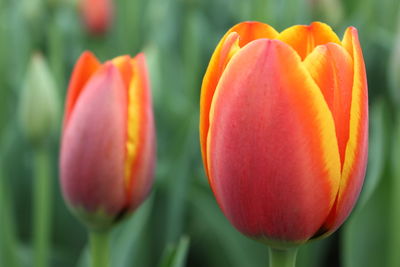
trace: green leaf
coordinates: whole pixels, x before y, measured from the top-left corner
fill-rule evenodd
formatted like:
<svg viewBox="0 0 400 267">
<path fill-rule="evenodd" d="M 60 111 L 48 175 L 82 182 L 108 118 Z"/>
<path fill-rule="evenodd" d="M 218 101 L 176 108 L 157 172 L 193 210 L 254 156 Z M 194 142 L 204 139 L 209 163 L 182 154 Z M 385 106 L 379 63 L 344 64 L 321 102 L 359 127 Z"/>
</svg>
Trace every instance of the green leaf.
<svg viewBox="0 0 400 267">
<path fill-rule="evenodd" d="M 267 247 L 263 244 L 259 243 L 244 236 L 235 229 L 225 217 L 217 204 L 207 184 L 203 189 L 199 185 L 191 192 L 189 201 L 191 205 L 190 210 L 196 211 L 192 213 L 191 235 L 192 239 L 196 241 L 193 251 L 197 252 L 193 256 L 198 258 L 202 262 L 198 266 L 230 266 L 235 267 L 250 266 L 254 267 L 259 266 L 266 266 L 268 259 L 267 257 L 268 253 Z"/>
<path fill-rule="evenodd" d="M 342 262 L 344 267 L 353 267 L 361 266 L 365 267 L 384 266 L 388 266 L 387 252 L 390 233 L 389 228 L 391 224 L 390 219 L 390 208 L 391 197 L 390 193 L 393 188 L 393 180 L 390 173 L 387 169 L 387 141 L 391 132 L 385 122 L 388 115 L 386 109 L 387 104 L 383 99 L 379 99 L 371 108 L 369 152 L 369 157 L 367 173 L 364 185 L 357 207 L 342 229 Z"/>
<path fill-rule="evenodd" d="M 378 185 L 382 177 L 386 160 L 387 149 L 386 145 L 387 135 L 387 131 L 385 123 L 386 110 L 385 108 L 386 104 L 383 99 L 379 99 L 371 108 L 370 121 L 369 148 L 369 152 L 367 172 L 364 183 L 363 188 L 357 205 L 357 209 L 363 207 L 370 197 Z"/>
<path fill-rule="evenodd" d="M 400 242 L 400 233 L 399 229 L 400 221 L 400 164 L 400 120 L 397 116 L 397 122 L 392 140 L 391 168 L 392 175 L 391 178 L 391 185 L 388 189 L 386 193 L 390 194 L 389 213 L 388 219 L 389 223 L 389 228 L 388 253 L 387 257 L 388 259 L 388 264 L 384 266 L 393 267 L 400 266 L 400 258 L 399 254 Z"/>
<path fill-rule="evenodd" d="M 329 251 L 334 240 L 335 236 L 331 236 L 324 239 L 312 241 L 300 246 L 297 257 L 296 267 L 317 267 L 324 266 L 324 261 L 328 255 Z"/>
<path fill-rule="evenodd" d="M 190 240 L 188 236 L 185 236 L 181 237 L 179 242 L 177 246 L 175 247 L 171 245 L 168 245 L 165 250 L 163 258 L 159 267 L 184 267 L 186 262 L 187 255 L 189 247 Z"/>
<path fill-rule="evenodd" d="M 111 246 L 111 266 L 116 267 L 135 266 L 138 264 L 135 264 L 138 253 L 141 243 L 140 241 L 142 236 L 145 231 L 144 230 L 148 222 L 150 213 L 152 208 L 153 201 L 153 197 L 150 197 L 133 215 L 124 222 L 116 227 L 113 231 L 113 235 L 111 241 L 110 248 Z"/>
<path fill-rule="evenodd" d="M 388 192 L 391 186 L 389 179 L 383 179 L 370 198 L 361 208 L 355 211 L 342 228 L 342 243 L 341 241 L 342 266 L 347 267 L 365 267 L 388 266 L 387 263 L 388 236 L 390 235 L 388 218 L 389 216 L 389 210 L 388 206 L 390 199 Z"/>
<path fill-rule="evenodd" d="M 110 266 L 115 267 L 137 266 L 136 262 L 141 243 L 140 242 L 144 229 L 148 222 L 153 201 L 153 197 L 150 197 L 146 202 L 141 205 L 139 209 L 135 211 L 135 213 L 113 229 L 110 244 L 111 263 Z M 88 247 L 86 246 L 83 251 L 77 265 L 79 267 L 88 267 L 90 262 L 89 251 Z"/>
</svg>

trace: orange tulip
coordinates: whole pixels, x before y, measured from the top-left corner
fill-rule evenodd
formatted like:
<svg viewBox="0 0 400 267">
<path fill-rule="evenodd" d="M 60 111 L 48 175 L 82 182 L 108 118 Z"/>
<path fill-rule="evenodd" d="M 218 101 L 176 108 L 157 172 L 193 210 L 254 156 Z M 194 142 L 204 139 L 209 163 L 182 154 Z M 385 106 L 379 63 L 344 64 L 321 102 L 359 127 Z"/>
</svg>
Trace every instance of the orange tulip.
<svg viewBox="0 0 400 267">
<path fill-rule="evenodd" d="M 94 35 L 101 34 L 105 33 L 110 27 L 112 23 L 113 17 L 113 13 L 114 5 L 113 0 L 80 0 L 80 11 L 84 22 L 89 32 Z"/>
<path fill-rule="evenodd" d="M 200 138 L 203 161 L 210 185 L 223 212 L 235 227 L 246 235 L 279 246 L 287 243 L 300 244 L 312 238 L 328 235 L 337 229 L 349 215 L 357 199 L 364 180 L 367 158 L 368 128 L 368 102 L 366 72 L 356 29 L 350 26 L 341 41 L 327 24 L 315 22 L 308 26 L 296 25 L 279 33 L 269 25 L 257 22 L 243 22 L 231 28 L 220 41 L 211 59 L 202 84 L 200 111 Z"/>
<path fill-rule="evenodd" d="M 89 52 L 84 52 L 76 64 L 70 82 L 66 101 L 60 160 L 60 172 L 61 184 L 64 197 L 72 210 L 87 223 L 94 228 L 105 228 L 126 214 L 134 210 L 147 196 L 152 184 L 155 159 L 155 137 L 151 96 L 144 54 L 140 54 L 133 58 L 122 56 L 102 64 Z"/>
</svg>

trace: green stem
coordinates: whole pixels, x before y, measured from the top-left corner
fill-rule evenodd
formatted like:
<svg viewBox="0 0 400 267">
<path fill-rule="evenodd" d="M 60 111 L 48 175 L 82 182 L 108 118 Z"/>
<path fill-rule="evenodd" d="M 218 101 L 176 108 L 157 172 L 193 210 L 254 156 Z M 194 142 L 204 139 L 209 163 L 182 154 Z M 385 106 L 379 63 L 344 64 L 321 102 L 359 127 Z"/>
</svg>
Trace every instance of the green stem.
<svg viewBox="0 0 400 267">
<path fill-rule="evenodd" d="M 90 240 L 91 260 L 92 258 L 91 265 L 93 267 L 108 267 L 109 265 L 109 231 L 107 230 L 105 231 L 90 231 L 89 236 Z"/>
<path fill-rule="evenodd" d="M 33 227 L 34 249 L 35 256 L 34 257 L 34 266 L 40 267 L 44 267 L 48 266 L 49 248 L 51 221 L 52 188 L 50 170 L 50 160 L 48 152 L 45 148 L 38 148 L 35 152 L 34 172 L 34 191 L 33 195 L 34 201 L 34 223 Z"/>
<path fill-rule="evenodd" d="M 269 247 L 269 267 L 295 267 L 296 261 L 296 257 L 298 248 L 282 249 L 278 249 Z"/>
</svg>

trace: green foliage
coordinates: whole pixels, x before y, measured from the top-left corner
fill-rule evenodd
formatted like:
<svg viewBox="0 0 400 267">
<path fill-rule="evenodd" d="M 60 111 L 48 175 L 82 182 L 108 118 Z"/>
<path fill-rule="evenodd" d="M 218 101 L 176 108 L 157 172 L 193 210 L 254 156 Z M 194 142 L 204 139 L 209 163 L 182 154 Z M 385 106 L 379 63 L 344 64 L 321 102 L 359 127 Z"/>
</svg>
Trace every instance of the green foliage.
<svg viewBox="0 0 400 267">
<path fill-rule="evenodd" d="M 160 267 L 182 267 L 186 266 L 186 259 L 189 246 L 189 238 L 186 236 L 180 238 L 180 240 L 177 246 L 169 245 L 168 244 L 166 248 L 161 262 Z"/>
<path fill-rule="evenodd" d="M 155 184 L 150 198 L 130 217 L 125 220 L 112 231 L 110 248 L 111 266 L 169 267 L 194 266 L 219 267 L 223 266 L 250 267 L 266 266 L 268 261 L 267 247 L 243 236 L 231 226 L 217 205 L 203 171 L 198 140 L 198 116 L 201 81 L 214 48 L 226 30 L 234 24 L 244 20 L 258 20 L 271 24 L 279 30 L 296 23 L 306 24 L 316 19 L 329 22 L 340 35 L 349 24 L 358 27 L 368 73 L 370 104 L 370 156 L 365 185 L 356 209 L 341 230 L 324 240 L 312 242 L 299 249 L 297 267 L 336 266 L 351 267 L 400 266 L 400 229 L 400 170 L 400 141 L 399 78 L 400 2 L 396 0 L 357 0 L 351 1 L 329 0 L 286 0 L 278 1 L 248 0 L 115 0 L 115 20 L 109 32 L 102 36 L 93 36 L 87 33 L 81 22 L 76 0 L 0 0 L 0 266 L 31 266 L 34 256 L 32 197 L 35 149 L 23 138 L 21 130 L 17 125 L 17 108 L 30 58 L 37 51 L 43 54 L 47 61 L 58 95 L 65 99 L 66 90 L 73 65 L 80 54 L 87 49 L 92 51 L 103 61 L 122 54 L 135 54 L 141 51 L 146 53 L 150 73 L 156 120 L 158 155 Z M 58 141 L 47 141 L 50 167 L 47 171 L 52 180 L 53 199 L 51 216 L 51 253 L 48 259 L 49 266 L 65 267 L 76 266 L 89 267 L 86 230 L 70 213 L 63 202 L 58 182 Z"/>
</svg>

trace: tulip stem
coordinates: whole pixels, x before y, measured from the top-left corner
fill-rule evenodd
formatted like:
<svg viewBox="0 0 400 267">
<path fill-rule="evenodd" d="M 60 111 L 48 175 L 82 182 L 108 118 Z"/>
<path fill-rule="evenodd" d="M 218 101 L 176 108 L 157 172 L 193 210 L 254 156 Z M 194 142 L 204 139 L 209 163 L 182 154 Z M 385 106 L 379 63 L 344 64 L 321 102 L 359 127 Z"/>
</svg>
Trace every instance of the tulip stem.
<svg viewBox="0 0 400 267">
<path fill-rule="evenodd" d="M 296 257 L 298 248 L 282 249 L 273 248 L 269 247 L 269 267 L 294 267 L 296 263 Z"/>
<path fill-rule="evenodd" d="M 94 231 L 90 231 L 89 236 L 90 240 L 91 260 L 92 258 L 91 265 L 93 267 L 108 267 L 109 265 L 109 232 L 108 230 L 102 231 L 96 231 L 92 230 Z"/>
<path fill-rule="evenodd" d="M 34 157 L 35 157 L 34 176 L 34 190 L 33 194 L 34 200 L 33 204 L 34 208 L 33 240 L 34 244 L 34 266 L 41 267 L 48 266 L 49 248 L 51 221 L 52 188 L 50 169 L 50 160 L 48 152 L 44 146 L 36 149 Z"/>
</svg>

